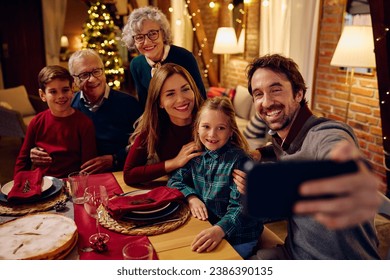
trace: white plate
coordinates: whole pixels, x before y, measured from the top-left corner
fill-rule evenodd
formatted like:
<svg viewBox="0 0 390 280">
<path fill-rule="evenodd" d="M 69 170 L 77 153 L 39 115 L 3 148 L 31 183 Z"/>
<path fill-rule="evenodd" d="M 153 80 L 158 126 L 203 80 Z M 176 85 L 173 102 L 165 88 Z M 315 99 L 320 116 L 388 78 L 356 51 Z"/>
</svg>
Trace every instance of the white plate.
<svg viewBox="0 0 390 280">
<path fill-rule="evenodd" d="M 143 210 L 131 211 L 132 213 L 139 214 L 149 214 L 156 213 L 165 209 L 170 205 L 170 203 L 166 203 L 168 204 L 162 206 L 158 208 Z M 150 190 L 138 190 L 136 191 L 131 192 L 127 194 L 125 195 L 127 196 L 133 196 L 143 194 L 150 192 Z"/>
<path fill-rule="evenodd" d="M 42 181 L 41 190 L 43 192 L 51 187 L 53 183 L 52 180 L 51 180 L 45 176 Z M 12 180 L 4 185 L 1 189 L 1 191 L 4 195 L 8 195 L 8 194 L 12 188 L 14 184 L 14 181 Z"/>
</svg>

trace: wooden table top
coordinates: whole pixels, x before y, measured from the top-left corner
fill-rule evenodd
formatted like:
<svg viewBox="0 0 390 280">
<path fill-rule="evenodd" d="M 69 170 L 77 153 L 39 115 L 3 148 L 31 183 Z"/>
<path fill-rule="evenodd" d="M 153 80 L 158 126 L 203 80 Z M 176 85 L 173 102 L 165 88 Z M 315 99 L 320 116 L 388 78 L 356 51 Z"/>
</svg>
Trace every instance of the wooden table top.
<svg viewBox="0 0 390 280">
<path fill-rule="evenodd" d="M 158 255 L 159 259 L 164 260 L 192 260 L 190 259 L 199 260 L 222 260 L 226 259 L 235 260 L 242 260 L 241 257 L 225 239 L 218 245 L 218 247 L 211 252 L 198 253 L 191 250 L 191 244 L 197 234 L 201 231 L 211 226 L 211 224 L 207 221 L 202 221 L 191 216 L 187 222 L 176 230 L 162 234 L 153 236 L 149 236 L 149 239 L 153 245 Z M 134 187 L 126 185 L 123 179 L 123 172 L 114 172 L 113 174 L 124 192 L 142 189 L 141 187 Z M 164 179 L 161 179 L 161 185 L 165 184 Z"/>
</svg>

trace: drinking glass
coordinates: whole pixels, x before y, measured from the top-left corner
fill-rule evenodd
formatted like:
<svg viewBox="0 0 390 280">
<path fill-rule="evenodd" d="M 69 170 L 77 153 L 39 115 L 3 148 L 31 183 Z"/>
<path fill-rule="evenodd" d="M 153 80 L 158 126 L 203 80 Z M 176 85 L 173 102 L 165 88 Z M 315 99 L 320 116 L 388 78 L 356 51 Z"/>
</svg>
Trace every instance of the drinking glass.
<svg viewBox="0 0 390 280">
<path fill-rule="evenodd" d="M 126 260 L 152 260 L 153 258 L 153 249 L 152 245 L 148 242 L 132 242 L 125 245 L 122 250 L 123 259 Z"/>
<path fill-rule="evenodd" d="M 100 232 L 99 223 L 99 218 L 103 212 L 100 207 L 101 205 L 105 208 L 108 203 L 108 195 L 105 186 L 101 185 L 94 186 L 90 186 L 85 189 L 84 196 L 84 207 L 87 213 L 96 220 L 96 227 L 97 233 L 90 236 L 89 241 L 92 245 L 97 242 L 101 242 L 106 243 L 110 238 L 108 234 Z"/>
<path fill-rule="evenodd" d="M 85 188 L 87 187 L 89 174 L 86 172 L 81 171 L 77 172 L 73 172 L 68 175 L 68 180 L 70 184 L 70 190 L 72 198 L 73 203 L 78 204 L 83 204 L 84 202 L 84 198 Z"/>
</svg>

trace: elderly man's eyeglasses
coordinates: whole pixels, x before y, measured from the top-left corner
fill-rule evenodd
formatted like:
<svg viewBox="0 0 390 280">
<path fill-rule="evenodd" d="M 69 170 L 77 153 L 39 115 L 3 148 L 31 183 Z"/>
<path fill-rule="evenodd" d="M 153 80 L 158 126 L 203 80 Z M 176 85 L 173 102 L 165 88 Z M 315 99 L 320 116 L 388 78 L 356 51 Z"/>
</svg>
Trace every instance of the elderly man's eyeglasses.
<svg viewBox="0 0 390 280">
<path fill-rule="evenodd" d="M 85 72 L 81 73 L 78 75 L 73 75 L 73 76 L 78 78 L 81 81 L 85 81 L 89 79 L 91 75 L 95 77 L 96 78 L 100 77 L 103 73 L 103 68 L 97 68 L 90 72 Z"/>
<path fill-rule="evenodd" d="M 150 30 L 148 33 L 144 34 L 138 34 L 133 36 L 133 40 L 134 39 L 136 43 L 143 43 L 145 40 L 145 36 L 146 36 L 152 41 L 154 41 L 158 39 L 159 37 L 159 31 L 161 30 Z"/>
</svg>

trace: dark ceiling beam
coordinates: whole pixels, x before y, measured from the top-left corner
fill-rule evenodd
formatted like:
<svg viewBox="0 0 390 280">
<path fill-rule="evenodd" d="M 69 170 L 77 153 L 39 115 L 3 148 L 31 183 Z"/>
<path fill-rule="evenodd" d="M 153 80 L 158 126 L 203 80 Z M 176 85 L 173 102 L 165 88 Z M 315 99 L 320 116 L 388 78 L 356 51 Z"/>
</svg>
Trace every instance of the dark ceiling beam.
<svg viewBox="0 0 390 280">
<path fill-rule="evenodd" d="M 390 1 L 386 0 L 369 0 L 374 39 L 374 44 L 376 61 L 377 79 L 378 83 L 379 99 L 382 128 L 382 134 L 384 154 L 385 161 L 383 166 L 386 168 L 387 184 L 387 196 L 390 197 L 390 30 L 389 32 L 390 24 Z"/>
</svg>

